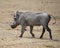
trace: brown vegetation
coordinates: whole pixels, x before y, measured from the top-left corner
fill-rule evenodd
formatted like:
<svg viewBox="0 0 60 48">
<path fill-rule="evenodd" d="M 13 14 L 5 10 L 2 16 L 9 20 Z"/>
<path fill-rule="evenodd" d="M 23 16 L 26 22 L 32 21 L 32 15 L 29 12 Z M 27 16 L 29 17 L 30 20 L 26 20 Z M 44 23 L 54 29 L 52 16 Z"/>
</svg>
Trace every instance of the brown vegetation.
<svg viewBox="0 0 60 48">
<path fill-rule="evenodd" d="M 60 0 L 0 0 L 0 48 L 60 48 Z M 9 23 L 10 25 L 10 23 L 13 19 L 12 13 L 13 15 L 17 10 L 21 11 L 25 11 L 38 12 L 46 12 L 51 14 L 56 17 L 57 23 L 54 25 L 49 24 L 51 25 L 49 25 L 52 30 L 53 40 L 50 40 L 49 35 L 47 31 L 46 32 L 44 35 L 43 39 L 39 39 L 40 36 L 42 32 L 42 27 L 34 27 L 34 30 L 33 31 L 36 37 L 34 38 L 32 38 L 30 33 L 29 32 L 29 27 L 27 27 L 27 31 L 24 33 L 23 38 L 19 38 L 20 33 L 21 31 L 21 27 L 20 26 L 15 29 L 11 29 Z M 51 22 L 52 24 L 52 21 Z"/>
</svg>

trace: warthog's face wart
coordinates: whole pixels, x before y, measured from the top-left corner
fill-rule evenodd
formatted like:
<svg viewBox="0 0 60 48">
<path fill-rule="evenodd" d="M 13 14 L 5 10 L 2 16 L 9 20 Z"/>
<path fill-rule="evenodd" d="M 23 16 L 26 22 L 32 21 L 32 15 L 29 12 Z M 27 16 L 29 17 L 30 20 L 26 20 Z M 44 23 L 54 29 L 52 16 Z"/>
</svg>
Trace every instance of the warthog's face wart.
<svg viewBox="0 0 60 48">
<path fill-rule="evenodd" d="M 17 25 L 13 25 L 15 24 L 11 25 L 11 28 L 14 28 L 12 29 L 16 28 Z"/>
<path fill-rule="evenodd" d="M 12 26 L 11 24 L 11 28 L 13 28 L 13 29 L 17 27 L 19 24 L 19 16 L 16 12 L 16 15 L 14 15 L 14 20 Z"/>
<path fill-rule="evenodd" d="M 17 27 L 18 26 L 16 22 L 13 22 L 12 26 L 11 24 L 11 28 L 13 28 L 13 29 Z"/>
</svg>

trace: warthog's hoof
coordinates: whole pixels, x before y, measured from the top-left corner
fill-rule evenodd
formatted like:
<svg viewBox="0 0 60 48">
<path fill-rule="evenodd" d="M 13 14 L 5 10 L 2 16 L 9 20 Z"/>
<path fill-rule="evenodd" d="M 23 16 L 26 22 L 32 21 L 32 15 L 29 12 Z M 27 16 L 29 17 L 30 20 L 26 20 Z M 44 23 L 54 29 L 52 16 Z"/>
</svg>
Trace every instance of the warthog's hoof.
<svg viewBox="0 0 60 48">
<path fill-rule="evenodd" d="M 35 35 L 33 33 L 32 37 L 35 38 Z"/>
<path fill-rule="evenodd" d="M 23 37 L 21 35 L 18 37 Z"/>
<path fill-rule="evenodd" d="M 50 38 L 51 40 L 53 39 L 51 38 Z"/>
<path fill-rule="evenodd" d="M 26 29 L 23 30 L 28 31 Z"/>
<path fill-rule="evenodd" d="M 39 38 L 42 39 L 42 36 Z"/>
</svg>

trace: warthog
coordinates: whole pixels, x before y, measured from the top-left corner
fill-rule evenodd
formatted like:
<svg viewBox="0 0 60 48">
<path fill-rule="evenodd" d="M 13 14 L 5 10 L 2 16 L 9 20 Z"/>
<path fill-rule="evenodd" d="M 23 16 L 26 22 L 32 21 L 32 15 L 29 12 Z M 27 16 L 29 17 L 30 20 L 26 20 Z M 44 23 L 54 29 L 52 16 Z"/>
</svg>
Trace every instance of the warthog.
<svg viewBox="0 0 60 48">
<path fill-rule="evenodd" d="M 41 35 L 40 38 L 42 38 L 45 32 L 45 28 L 49 33 L 50 39 L 52 39 L 51 29 L 49 28 L 48 23 L 49 23 L 51 19 L 51 15 L 47 13 L 39 13 L 27 12 L 19 12 L 17 11 L 15 15 L 14 13 L 14 21 L 12 25 L 11 24 L 11 28 L 13 28 L 13 29 L 17 27 L 19 25 L 21 25 L 22 29 L 21 30 L 21 35 L 18 37 L 22 37 L 24 32 L 26 29 L 25 30 L 26 26 L 30 26 L 30 32 L 33 38 L 34 37 L 35 37 L 32 31 L 34 26 L 38 26 L 42 25 L 43 26 L 43 30 Z"/>
</svg>

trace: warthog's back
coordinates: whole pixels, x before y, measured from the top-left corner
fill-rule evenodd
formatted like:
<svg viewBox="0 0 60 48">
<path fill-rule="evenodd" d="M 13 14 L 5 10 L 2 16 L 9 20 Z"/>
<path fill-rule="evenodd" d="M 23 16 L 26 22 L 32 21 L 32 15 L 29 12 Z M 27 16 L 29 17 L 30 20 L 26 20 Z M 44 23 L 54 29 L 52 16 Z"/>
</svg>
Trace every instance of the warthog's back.
<svg viewBox="0 0 60 48">
<path fill-rule="evenodd" d="M 24 16 L 25 18 L 25 19 L 29 25 L 36 25 L 34 26 L 39 25 L 41 24 L 41 21 L 45 21 L 48 17 L 48 14 L 46 13 L 39 13 L 41 14 L 37 13 L 39 14 L 30 12 L 26 12 L 22 14 L 21 17 Z"/>
</svg>

